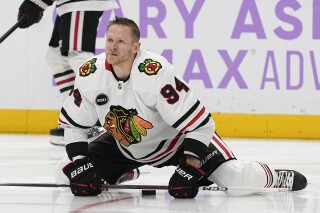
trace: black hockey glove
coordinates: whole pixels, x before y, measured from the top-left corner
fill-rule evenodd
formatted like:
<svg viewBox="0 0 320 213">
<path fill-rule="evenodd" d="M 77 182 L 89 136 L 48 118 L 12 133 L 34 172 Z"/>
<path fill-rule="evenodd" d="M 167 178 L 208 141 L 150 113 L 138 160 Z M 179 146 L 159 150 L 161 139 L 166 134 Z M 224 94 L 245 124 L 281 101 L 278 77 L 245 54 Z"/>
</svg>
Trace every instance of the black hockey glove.
<svg viewBox="0 0 320 213">
<path fill-rule="evenodd" d="M 192 165 L 187 164 L 185 159 L 183 159 L 179 164 L 171 178 L 170 178 L 168 190 L 169 194 L 175 198 L 195 198 L 198 193 L 198 181 L 203 177 L 205 173 L 200 169 L 192 166 Z"/>
<path fill-rule="evenodd" d="M 24 20 L 20 23 L 19 28 L 27 28 L 36 23 L 38 23 L 41 19 L 43 15 L 43 11 L 50 5 L 52 5 L 53 1 L 51 0 L 24 0 L 24 2 L 20 5 L 19 9 L 18 18 L 19 21 L 22 17 L 23 16 L 25 16 Z"/>
<path fill-rule="evenodd" d="M 100 194 L 101 193 L 101 189 L 100 189 L 103 183 L 103 181 L 101 177 L 96 173 L 94 168 L 92 164 L 89 159 L 90 158 L 85 157 L 85 158 L 77 160 L 68 164 L 62 169 L 65 175 L 69 178 L 70 182 L 70 186 L 72 193 L 76 196 L 95 196 Z"/>
</svg>

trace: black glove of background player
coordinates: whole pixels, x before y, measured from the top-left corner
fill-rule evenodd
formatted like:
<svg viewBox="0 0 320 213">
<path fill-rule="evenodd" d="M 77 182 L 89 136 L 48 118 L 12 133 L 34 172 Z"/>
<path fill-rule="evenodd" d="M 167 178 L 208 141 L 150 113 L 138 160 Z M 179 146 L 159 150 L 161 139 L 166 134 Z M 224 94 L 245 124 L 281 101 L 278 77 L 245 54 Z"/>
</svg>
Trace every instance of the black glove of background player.
<svg viewBox="0 0 320 213">
<path fill-rule="evenodd" d="M 168 190 L 169 194 L 175 198 L 195 198 L 198 193 L 199 187 L 198 183 L 200 179 L 204 176 L 205 173 L 199 168 L 197 168 L 191 165 L 186 163 L 186 159 L 184 157 L 180 162 L 174 173 L 170 179 L 169 184 Z"/>
<path fill-rule="evenodd" d="M 95 196 L 100 194 L 101 193 L 101 189 L 100 189 L 103 183 L 103 181 L 101 177 L 96 173 L 94 168 L 88 157 L 84 157 L 86 158 L 79 159 L 69 163 L 62 169 L 65 175 L 69 178 L 70 182 L 70 186 L 72 193 L 76 196 Z"/>
<path fill-rule="evenodd" d="M 25 16 L 24 20 L 20 23 L 19 28 L 27 28 L 36 23 L 38 23 L 41 19 L 43 15 L 43 12 L 46 7 L 50 5 L 52 5 L 53 1 L 51 0 L 39 0 L 35 1 L 36 3 L 30 0 L 24 0 L 24 2 L 20 5 L 18 15 L 18 20 L 19 20 L 23 17 L 21 16 Z"/>
</svg>

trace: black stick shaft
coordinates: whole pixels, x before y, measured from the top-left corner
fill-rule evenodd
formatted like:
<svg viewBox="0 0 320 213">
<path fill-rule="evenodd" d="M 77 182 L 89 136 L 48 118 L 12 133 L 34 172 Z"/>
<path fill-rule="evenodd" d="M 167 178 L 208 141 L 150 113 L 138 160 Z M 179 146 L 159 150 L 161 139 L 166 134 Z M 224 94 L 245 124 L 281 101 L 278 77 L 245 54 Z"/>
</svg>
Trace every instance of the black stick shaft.
<svg viewBox="0 0 320 213">
<path fill-rule="evenodd" d="M 107 185 L 109 186 L 105 186 L 105 188 L 112 189 L 149 189 L 164 190 L 168 189 L 168 186 L 158 185 Z M 0 183 L 0 186 L 13 186 L 32 187 L 69 187 L 69 185 L 67 184 L 60 184 L 42 183 Z"/>
<path fill-rule="evenodd" d="M 107 189 L 131 189 L 150 190 L 168 190 L 168 186 L 162 185 L 123 185 L 119 184 L 121 185 L 113 185 L 103 186 Z M 42 183 L 1 183 L 0 186 L 13 186 L 32 187 L 69 187 L 69 185 L 67 184 L 60 184 Z M 226 191 L 229 189 L 226 187 L 208 186 L 210 187 L 200 187 L 199 190 L 214 191 Z"/>
<path fill-rule="evenodd" d="M 69 187 L 69 185 L 65 184 L 59 184 L 43 183 L 0 183 L 0 186 L 14 186 L 31 187 Z"/>
<path fill-rule="evenodd" d="M 20 24 L 26 17 L 25 14 L 24 16 L 20 16 L 22 17 L 17 21 L 17 23 L 12 26 L 0 39 L 0 43 L 1 43 L 13 32 L 18 28 Z"/>
<path fill-rule="evenodd" d="M 244 192 L 247 194 L 253 194 L 269 192 L 288 192 L 291 190 L 287 188 L 263 188 L 241 187 L 230 187 L 208 186 L 202 186 L 198 188 L 201 191 L 220 191 L 227 192 L 225 191 L 236 192 Z M 168 190 L 168 186 L 164 185 L 123 185 L 119 184 L 121 185 L 107 185 L 103 187 L 106 189 L 131 189 L 150 190 Z M 63 184 L 43 183 L 0 183 L 0 186 L 10 186 L 31 187 L 71 187 L 67 184 Z"/>
</svg>

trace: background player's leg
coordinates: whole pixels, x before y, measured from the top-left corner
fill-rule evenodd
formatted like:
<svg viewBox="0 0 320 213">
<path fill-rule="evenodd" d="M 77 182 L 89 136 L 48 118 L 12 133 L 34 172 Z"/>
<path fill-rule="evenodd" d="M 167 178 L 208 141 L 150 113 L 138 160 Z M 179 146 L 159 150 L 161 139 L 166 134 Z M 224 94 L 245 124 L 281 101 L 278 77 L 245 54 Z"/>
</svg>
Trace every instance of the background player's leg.
<svg viewBox="0 0 320 213">
<path fill-rule="evenodd" d="M 77 74 L 80 66 L 87 60 L 94 55 L 95 51 L 96 37 L 99 20 L 103 12 L 101 11 L 77 11 L 63 14 L 61 17 L 57 16 L 46 56 L 48 63 L 52 69 L 54 79 L 57 87 L 61 94 L 61 105 L 69 94 L 73 88 L 76 74 Z M 64 134 L 64 130 L 58 127 L 50 130 L 50 142 L 55 145 L 65 145 L 63 138 Z M 94 136 L 102 130 L 94 127 L 88 136 L 92 135 Z"/>
<path fill-rule="evenodd" d="M 61 48 L 62 42 L 60 34 L 61 17 L 57 16 L 55 21 L 53 30 L 52 34 L 46 54 L 46 59 L 47 63 L 51 68 L 51 70 L 56 87 L 59 89 L 60 95 L 61 105 L 68 95 L 73 88 L 74 85 L 75 75 L 74 71 L 71 68 L 68 61 L 68 57 L 61 54 Z M 50 143 L 57 145 L 65 145 L 63 138 L 64 134 L 64 129 L 57 127 L 50 130 Z"/>
</svg>

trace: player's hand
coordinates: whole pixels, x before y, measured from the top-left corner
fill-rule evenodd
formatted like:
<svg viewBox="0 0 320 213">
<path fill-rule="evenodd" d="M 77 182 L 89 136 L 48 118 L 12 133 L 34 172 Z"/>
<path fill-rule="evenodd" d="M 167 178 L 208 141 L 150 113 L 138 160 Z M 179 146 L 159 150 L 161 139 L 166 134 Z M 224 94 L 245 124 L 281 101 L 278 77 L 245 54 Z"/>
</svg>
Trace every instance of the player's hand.
<svg viewBox="0 0 320 213">
<path fill-rule="evenodd" d="M 52 1 L 50 0 L 39 0 L 32 2 L 34 1 L 28 0 L 24 0 L 24 2 L 20 5 L 18 15 L 18 20 L 19 20 L 23 17 L 21 16 L 25 16 L 23 21 L 20 23 L 19 28 L 27 28 L 34 24 L 39 22 L 41 19 L 42 18 L 44 9 L 48 6 L 52 4 Z"/>
<path fill-rule="evenodd" d="M 187 163 L 185 159 L 183 159 L 179 164 L 171 178 L 170 178 L 168 190 L 169 194 L 175 198 L 194 198 L 198 193 L 198 181 L 203 177 L 205 173 L 202 170 Z"/>
<path fill-rule="evenodd" d="M 86 158 L 79 159 L 75 161 L 68 164 L 62 169 L 65 175 L 69 178 L 70 182 L 70 186 L 72 193 L 76 196 L 95 196 L 100 194 L 101 192 L 101 187 L 103 183 L 103 181 L 101 177 L 96 173 L 94 168 L 92 164 L 89 159 L 90 158 L 84 157 Z"/>
</svg>

